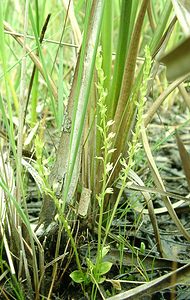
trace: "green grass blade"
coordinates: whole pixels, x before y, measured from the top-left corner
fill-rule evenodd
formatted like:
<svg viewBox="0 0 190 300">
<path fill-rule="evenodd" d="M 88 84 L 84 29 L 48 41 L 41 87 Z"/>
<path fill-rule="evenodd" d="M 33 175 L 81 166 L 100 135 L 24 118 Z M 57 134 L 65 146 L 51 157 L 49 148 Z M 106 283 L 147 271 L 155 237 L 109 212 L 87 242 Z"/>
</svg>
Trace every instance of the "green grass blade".
<svg viewBox="0 0 190 300">
<path fill-rule="evenodd" d="M 54 97 L 52 93 L 52 90 L 50 84 L 50 80 L 48 74 L 47 68 L 43 55 L 40 43 L 38 37 L 37 28 L 36 28 L 34 19 L 32 11 L 31 5 L 29 5 L 29 16 L 31 23 L 35 38 L 39 53 L 40 58 L 42 63 L 43 69 L 44 74 L 46 82 L 47 82 L 48 89 L 50 96 L 53 113 L 55 117 L 56 124 L 58 124 L 58 120 L 57 115 L 56 105 Z"/>
<path fill-rule="evenodd" d="M 103 68 L 105 77 L 105 81 L 104 83 L 107 90 L 109 89 L 111 77 L 112 63 L 112 50 L 113 26 L 113 1 L 107 0 L 105 2 L 105 6 L 103 19 L 102 26 L 102 46 L 103 64 Z"/>
</svg>

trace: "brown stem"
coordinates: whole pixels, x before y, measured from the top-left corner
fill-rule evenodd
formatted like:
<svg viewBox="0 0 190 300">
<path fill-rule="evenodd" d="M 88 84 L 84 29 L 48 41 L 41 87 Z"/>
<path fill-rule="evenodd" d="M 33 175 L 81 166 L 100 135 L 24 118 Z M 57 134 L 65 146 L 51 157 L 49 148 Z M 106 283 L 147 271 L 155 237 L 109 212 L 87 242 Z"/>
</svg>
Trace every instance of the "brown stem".
<svg viewBox="0 0 190 300">
<path fill-rule="evenodd" d="M 115 122 L 113 126 L 113 132 L 117 132 L 115 144 L 116 151 L 113 156 L 113 162 L 116 162 L 118 156 L 123 150 L 124 145 L 126 140 L 126 136 L 128 135 L 130 130 L 133 117 L 133 115 L 131 119 L 131 112 L 134 116 L 135 108 L 135 103 L 129 103 L 129 100 L 132 89 L 134 78 L 136 63 L 139 46 L 143 22 L 147 7 L 149 3 L 149 0 L 143 0 L 142 4 L 140 8 L 139 13 L 137 18 L 132 36 L 128 54 L 125 65 L 124 73 L 123 77 L 121 90 L 119 99 L 115 115 Z M 125 109 L 128 105 L 129 109 Z"/>
</svg>

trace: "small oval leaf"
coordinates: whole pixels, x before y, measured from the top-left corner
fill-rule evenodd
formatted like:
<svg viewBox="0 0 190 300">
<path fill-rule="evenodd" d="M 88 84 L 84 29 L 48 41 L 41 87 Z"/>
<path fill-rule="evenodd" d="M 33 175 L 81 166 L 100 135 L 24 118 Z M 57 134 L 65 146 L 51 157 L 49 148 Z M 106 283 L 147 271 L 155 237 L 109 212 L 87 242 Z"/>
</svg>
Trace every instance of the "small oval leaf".
<svg viewBox="0 0 190 300">
<path fill-rule="evenodd" d="M 98 271 L 99 275 L 101 275 L 105 274 L 110 271 L 111 267 L 112 267 L 112 263 L 110 262 L 102 262 L 100 265 L 100 267 Z"/>
<path fill-rule="evenodd" d="M 85 281 L 85 274 L 82 272 L 78 270 L 73 271 L 69 276 L 73 279 L 72 280 L 77 283 L 81 283 Z"/>
</svg>

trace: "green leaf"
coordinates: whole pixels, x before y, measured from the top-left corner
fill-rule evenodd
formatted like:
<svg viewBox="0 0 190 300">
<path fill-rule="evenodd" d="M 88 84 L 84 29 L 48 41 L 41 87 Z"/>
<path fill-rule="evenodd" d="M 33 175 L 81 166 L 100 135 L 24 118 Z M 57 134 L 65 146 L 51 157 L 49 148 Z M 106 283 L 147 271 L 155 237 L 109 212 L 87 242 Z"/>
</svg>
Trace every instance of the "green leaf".
<svg viewBox="0 0 190 300">
<path fill-rule="evenodd" d="M 98 271 L 99 275 L 107 274 L 105 273 L 109 272 L 112 266 L 112 263 L 110 262 L 102 262 L 99 266 L 99 267 Z"/>
<path fill-rule="evenodd" d="M 73 271 L 69 276 L 73 279 L 72 280 L 77 283 L 81 283 L 85 281 L 86 277 L 85 273 L 82 272 L 78 270 Z"/>
<path fill-rule="evenodd" d="M 141 254 L 142 252 L 144 255 L 146 247 L 144 243 L 145 242 L 141 242 L 140 247 Z"/>
<path fill-rule="evenodd" d="M 104 282 L 106 278 L 104 277 L 100 277 L 98 281 L 98 284 L 100 284 Z"/>
</svg>

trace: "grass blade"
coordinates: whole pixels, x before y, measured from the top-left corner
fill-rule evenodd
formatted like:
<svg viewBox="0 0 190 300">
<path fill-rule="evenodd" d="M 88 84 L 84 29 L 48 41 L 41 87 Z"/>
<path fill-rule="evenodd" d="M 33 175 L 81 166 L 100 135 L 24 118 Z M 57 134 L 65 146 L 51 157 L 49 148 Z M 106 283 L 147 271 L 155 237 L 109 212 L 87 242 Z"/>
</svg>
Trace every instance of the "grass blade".
<svg viewBox="0 0 190 300">
<path fill-rule="evenodd" d="M 185 174 L 185 178 L 186 177 L 189 189 L 190 191 L 190 155 L 187 151 L 177 131 L 176 132 L 176 136 L 177 144 L 181 160 L 183 169 Z"/>
<path fill-rule="evenodd" d="M 166 191 L 162 180 L 155 163 L 152 155 L 150 147 L 148 141 L 145 129 L 144 127 L 142 130 L 142 137 L 143 145 L 148 161 L 151 172 L 154 179 L 154 181 L 157 187 L 165 192 Z M 190 240 L 190 236 L 189 234 L 183 225 L 180 221 L 170 201 L 169 197 L 165 196 L 162 197 L 162 198 L 165 205 L 172 219 L 176 225 L 178 229 L 189 242 Z"/>
</svg>

